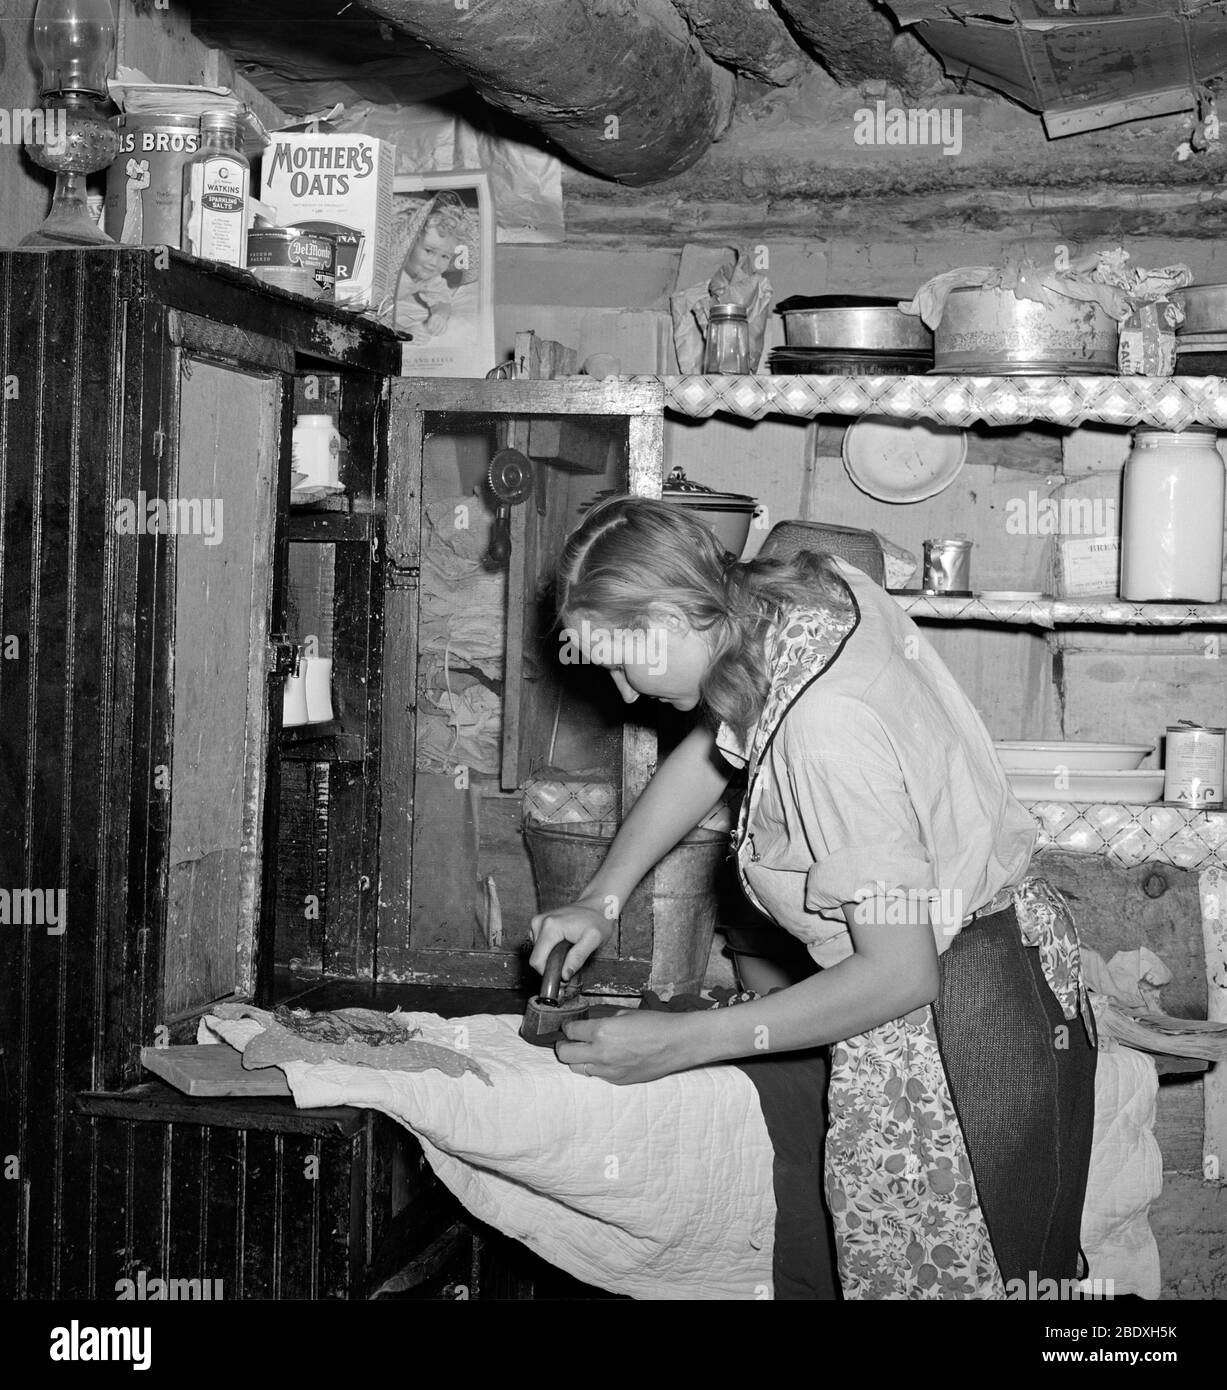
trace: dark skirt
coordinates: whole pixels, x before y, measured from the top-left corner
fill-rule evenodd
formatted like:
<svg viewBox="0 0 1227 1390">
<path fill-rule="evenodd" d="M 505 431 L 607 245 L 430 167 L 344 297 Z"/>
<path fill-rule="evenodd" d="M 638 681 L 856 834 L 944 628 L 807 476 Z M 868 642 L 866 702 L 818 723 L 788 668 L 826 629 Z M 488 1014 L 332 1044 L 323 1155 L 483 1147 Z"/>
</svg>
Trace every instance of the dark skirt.
<svg viewBox="0 0 1227 1390">
<path fill-rule="evenodd" d="M 1003 1280 L 1079 1278 L 1080 1229 L 1092 1143 L 1096 1052 L 1079 1017 L 1067 1021 L 1044 976 L 1037 950 L 1023 944 L 1013 906 L 965 925 L 940 960 L 939 995 L 933 1006 L 939 1045 L 956 1111 L 962 1128 L 986 1224 Z"/>
</svg>

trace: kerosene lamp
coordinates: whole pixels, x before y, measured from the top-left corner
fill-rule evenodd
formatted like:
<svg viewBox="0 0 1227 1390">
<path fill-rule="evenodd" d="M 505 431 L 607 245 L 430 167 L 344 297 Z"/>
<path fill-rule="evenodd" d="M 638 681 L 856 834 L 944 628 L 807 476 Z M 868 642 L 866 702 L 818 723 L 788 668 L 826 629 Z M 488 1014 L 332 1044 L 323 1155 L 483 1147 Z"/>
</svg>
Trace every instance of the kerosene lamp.
<svg viewBox="0 0 1227 1390">
<path fill-rule="evenodd" d="M 119 152 L 119 133 L 104 113 L 109 100 L 107 78 L 115 47 L 115 26 L 110 0 L 38 0 L 34 18 L 34 49 L 41 68 L 42 138 L 26 142 L 27 153 L 35 163 L 56 173 L 57 178 L 51 210 L 44 224 L 21 241 L 23 246 L 80 246 L 114 244 L 89 214 L 85 176 L 108 167 Z"/>
</svg>

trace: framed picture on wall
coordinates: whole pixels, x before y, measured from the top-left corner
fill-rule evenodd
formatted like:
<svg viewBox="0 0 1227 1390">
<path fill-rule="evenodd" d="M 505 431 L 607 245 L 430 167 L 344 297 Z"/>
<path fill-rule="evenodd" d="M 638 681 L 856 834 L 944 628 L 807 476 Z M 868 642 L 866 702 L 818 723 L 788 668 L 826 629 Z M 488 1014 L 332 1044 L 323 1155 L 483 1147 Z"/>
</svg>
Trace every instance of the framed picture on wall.
<svg viewBox="0 0 1227 1390">
<path fill-rule="evenodd" d="M 474 171 L 399 176 L 394 180 L 392 269 L 393 325 L 414 334 L 414 342 L 403 345 L 403 375 L 484 377 L 494 365 L 493 273 L 495 222 L 487 174 Z"/>
</svg>

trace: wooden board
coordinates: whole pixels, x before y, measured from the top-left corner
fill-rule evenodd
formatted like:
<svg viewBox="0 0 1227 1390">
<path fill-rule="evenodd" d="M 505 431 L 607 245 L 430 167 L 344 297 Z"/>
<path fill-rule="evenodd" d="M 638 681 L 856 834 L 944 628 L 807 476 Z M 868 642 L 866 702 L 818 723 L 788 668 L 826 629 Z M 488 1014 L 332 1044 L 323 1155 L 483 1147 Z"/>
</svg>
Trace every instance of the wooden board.
<svg viewBox="0 0 1227 1390">
<path fill-rule="evenodd" d="M 145 1068 L 185 1093 L 194 1096 L 288 1096 L 292 1094 L 283 1072 L 275 1066 L 247 1072 L 243 1069 L 240 1054 L 227 1044 L 141 1048 L 141 1062 Z"/>
</svg>

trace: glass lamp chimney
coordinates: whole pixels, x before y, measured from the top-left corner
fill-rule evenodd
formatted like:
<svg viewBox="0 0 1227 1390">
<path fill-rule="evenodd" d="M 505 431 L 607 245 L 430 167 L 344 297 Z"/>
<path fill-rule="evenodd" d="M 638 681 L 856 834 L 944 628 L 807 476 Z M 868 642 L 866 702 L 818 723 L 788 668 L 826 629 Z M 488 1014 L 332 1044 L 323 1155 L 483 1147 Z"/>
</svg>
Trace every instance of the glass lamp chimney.
<svg viewBox="0 0 1227 1390">
<path fill-rule="evenodd" d="M 42 69 L 41 95 L 68 92 L 89 92 L 105 97 L 108 93 L 107 82 L 116 39 L 116 30 L 110 0 L 38 0 L 34 21 L 34 50 Z"/>
</svg>

